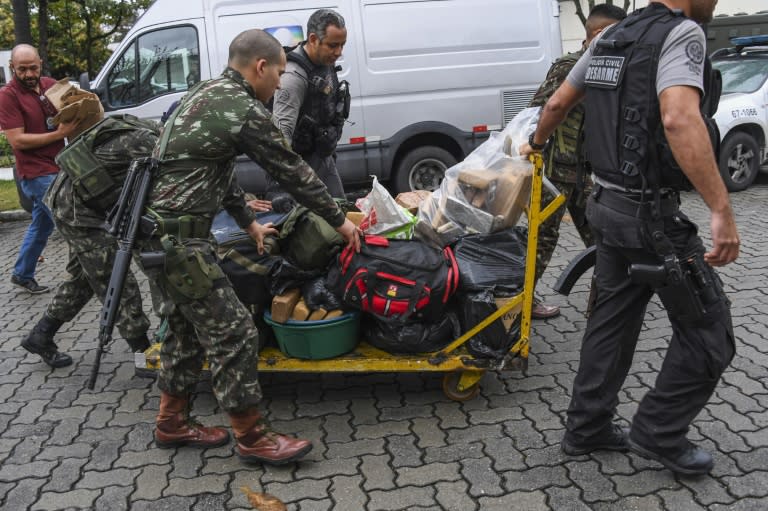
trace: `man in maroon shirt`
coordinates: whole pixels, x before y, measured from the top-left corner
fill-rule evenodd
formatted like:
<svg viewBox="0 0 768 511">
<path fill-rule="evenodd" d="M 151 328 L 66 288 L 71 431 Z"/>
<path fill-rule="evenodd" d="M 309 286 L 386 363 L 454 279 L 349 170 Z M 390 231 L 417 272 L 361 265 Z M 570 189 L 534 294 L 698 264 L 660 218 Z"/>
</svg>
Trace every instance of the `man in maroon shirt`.
<svg viewBox="0 0 768 511">
<path fill-rule="evenodd" d="M 36 49 L 30 45 L 22 44 L 12 48 L 10 67 L 13 79 L 0 90 L 0 126 L 12 147 L 22 191 L 33 202 L 32 219 L 21 245 L 19 255 L 15 264 L 11 280 L 13 284 L 34 294 L 48 291 L 48 287 L 39 285 L 34 278 L 36 265 L 54 227 L 51 211 L 43 204 L 43 196 L 59 170 L 54 159 L 57 154 L 64 146 L 64 139 L 76 130 L 77 123 L 54 125 L 53 118 L 58 112 L 43 94 L 57 82 L 51 78 L 41 76 L 41 60 Z M 40 354 L 44 361 L 53 367 L 62 367 L 72 363 L 71 357 L 59 352 L 55 344 L 25 347 L 29 351 Z"/>
</svg>

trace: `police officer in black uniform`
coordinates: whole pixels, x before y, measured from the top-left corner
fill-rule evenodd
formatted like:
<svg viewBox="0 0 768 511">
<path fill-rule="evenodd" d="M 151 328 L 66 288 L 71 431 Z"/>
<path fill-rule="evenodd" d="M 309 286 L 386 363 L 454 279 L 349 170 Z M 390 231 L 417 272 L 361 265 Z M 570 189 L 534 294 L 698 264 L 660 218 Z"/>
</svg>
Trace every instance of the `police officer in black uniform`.
<svg viewBox="0 0 768 511">
<path fill-rule="evenodd" d="M 730 305 L 713 266 L 727 265 L 738 257 L 739 241 L 733 213 L 715 161 L 712 140 L 717 140 L 716 130 L 708 131 L 707 106 L 718 103 L 705 93 L 719 94 L 705 52 L 705 36 L 698 24 L 711 20 L 717 0 L 656 0 L 605 31 L 592 45 L 544 108 L 536 131 L 520 149 L 522 155 L 540 149 L 571 107 L 586 97 L 586 143 L 596 185 L 587 207 L 588 221 L 594 232 L 597 250 L 596 276 L 597 299 L 584 336 L 579 370 L 574 383 L 562 448 L 570 456 L 602 449 L 633 452 L 658 461 L 677 474 L 704 474 L 714 466 L 710 453 L 686 439 L 690 423 L 706 404 L 735 351 Z M 631 365 L 646 306 L 655 291 L 659 296 L 669 316 L 673 335 L 654 387 L 643 397 L 629 430 L 613 423 L 619 393 Z M 699 192 L 710 210 L 713 247 L 707 252 L 697 234 L 697 228 L 679 208 L 679 191 L 692 187 Z"/>
<path fill-rule="evenodd" d="M 292 149 L 308 163 L 326 185 L 331 196 L 338 198 L 344 197 L 344 189 L 336 167 L 335 150 L 342 133 L 343 124 L 349 113 L 349 90 L 347 81 L 339 81 L 336 61 L 341 57 L 347 36 L 344 18 L 338 13 L 330 9 L 319 9 L 310 16 L 307 26 L 307 40 L 288 53 L 286 71 L 281 78 L 281 88 L 275 93 L 273 107 L 274 119 L 285 137 L 291 142 Z M 276 188 L 271 181 L 268 198 L 273 198 L 273 207 L 280 209 L 280 197 L 273 194 Z"/>
</svg>

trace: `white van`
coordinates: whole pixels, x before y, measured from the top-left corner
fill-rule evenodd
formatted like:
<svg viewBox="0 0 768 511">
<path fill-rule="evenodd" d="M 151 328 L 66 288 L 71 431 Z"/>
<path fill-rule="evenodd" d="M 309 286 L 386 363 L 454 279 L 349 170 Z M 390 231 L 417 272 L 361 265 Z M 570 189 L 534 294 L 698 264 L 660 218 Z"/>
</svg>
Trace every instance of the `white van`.
<svg viewBox="0 0 768 511">
<path fill-rule="evenodd" d="M 373 174 L 396 190 L 436 188 L 445 170 L 458 161 L 487 137 L 489 131 L 501 129 L 531 98 L 553 60 L 562 54 L 557 0 L 335 0 L 329 3 L 310 0 L 156 0 L 137 22 L 90 85 L 101 98 L 107 113 L 127 112 L 143 118 L 157 118 L 197 80 L 215 77 L 226 67 L 229 42 L 244 29 L 261 28 L 273 33 L 286 47 L 304 40 L 307 18 L 321 6 L 336 9 L 346 20 L 349 37 L 342 56 L 340 78 L 349 81 L 352 98 L 351 112 L 337 151 L 339 172 L 346 186 L 367 183 Z M 244 189 L 258 190 L 262 183 L 251 164 L 241 161 L 237 176 Z M 87 76 L 80 83 L 88 87 Z"/>
</svg>

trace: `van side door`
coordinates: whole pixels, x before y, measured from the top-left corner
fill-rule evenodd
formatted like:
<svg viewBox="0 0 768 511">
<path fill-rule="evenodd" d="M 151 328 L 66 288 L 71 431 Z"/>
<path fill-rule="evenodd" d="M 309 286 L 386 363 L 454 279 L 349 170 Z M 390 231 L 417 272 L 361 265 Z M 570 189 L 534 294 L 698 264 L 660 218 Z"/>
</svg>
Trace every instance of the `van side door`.
<svg viewBox="0 0 768 511">
<path fill-rule="evenodd" d="M 141 118 L 159 119 L 172 102 L 182 97 L 189 88 L 203 78 L 210 78 L 210 73 L 204 23 L 203 19 L 191 19 L 179 24 L 160 26 L 154 25 L 135 35 L 128 44 L 122 46 L 120 56 L 114 60 L 96 89 L 107 113 L 112 112 L 129 113 Z"/>
</svg>

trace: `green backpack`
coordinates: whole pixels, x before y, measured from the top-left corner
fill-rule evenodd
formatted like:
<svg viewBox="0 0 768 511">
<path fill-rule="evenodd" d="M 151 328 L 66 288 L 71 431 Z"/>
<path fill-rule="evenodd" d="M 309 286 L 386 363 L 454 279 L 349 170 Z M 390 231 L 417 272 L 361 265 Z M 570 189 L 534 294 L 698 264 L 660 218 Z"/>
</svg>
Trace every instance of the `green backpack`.
<svg viewBox="0 0 768 511">
<path fill-rule="evenodd" d="M 98 211 L 108 211 L 118 199 L 129 165 L 133 159 L 150 155 L 159 135 L 160 125 L 152 121 L 145 121 L 128 114 L 123 114 L 104 119 L 83 133 L 57 155 L 56 161 L 61 170 L 71 179 L 73 190 L 87 206 Z"/>
<path fill-rule="evenodd" d="M 280 246 L 280 251 L 283 256 L 298 267 L 305 270 L 324 270 L 344 245 L 344 238 L 326 221 L 322 217 L 302 206 L 295 206 L 279 227 L 278 242 Z"/>
</svg>

